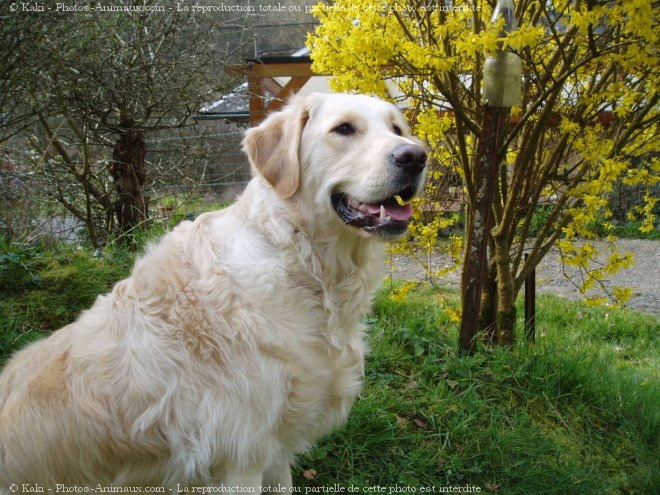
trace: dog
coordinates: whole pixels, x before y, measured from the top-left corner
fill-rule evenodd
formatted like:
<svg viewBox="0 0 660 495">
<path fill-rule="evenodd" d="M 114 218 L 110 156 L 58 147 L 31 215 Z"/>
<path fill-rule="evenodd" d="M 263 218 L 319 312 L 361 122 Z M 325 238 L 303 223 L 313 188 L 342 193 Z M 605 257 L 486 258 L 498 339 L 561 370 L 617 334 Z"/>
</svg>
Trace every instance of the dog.
<svg viewBox="0 0 660 495">
<path fill-rule="evenodd" d="M 181 223 L 137 260 L 130 277 L 117 283 L 110 294 L 102 296 L 73 323 L 16 353 L 0 375 L 0 493 L 36 487 L 156 486 L 161 487 L 222 486 L 223 492 L 241 493 L 292 489 L 291 464 L 295 456 L 344 422 L 362 385 L 365 350 L 363 321 L 383 276 L 385 243 L 404 234 L 413 212 L 409 202 L 423 187 L 427 155 L 394 105 L 365 95 L 317 94 L 293 98 L 282 111 L 271 114 L 261 125 L 246 132 L 243 143 L 254 176 L 234 205 Z"/>
</svg>

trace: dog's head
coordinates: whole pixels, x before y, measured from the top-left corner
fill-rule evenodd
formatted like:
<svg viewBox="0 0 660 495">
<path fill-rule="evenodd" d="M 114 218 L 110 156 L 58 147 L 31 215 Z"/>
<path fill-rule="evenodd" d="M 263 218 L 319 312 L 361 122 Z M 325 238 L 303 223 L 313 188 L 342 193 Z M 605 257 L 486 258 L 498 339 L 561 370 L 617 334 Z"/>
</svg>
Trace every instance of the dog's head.
<svg viewBox="0 0 660 495">
<path fill-rule="evenodd" d="M 283 199 L 299 202 L 320 220 L 328 219 L 358 234 L 388 239 L 401 235 L 412 217 L 412 209 L 408 202 L 416 196 L 423 186 L 427 155 L 424 149 L 412 135 L 404 118 L 394 105 L 375 98 L 361 95 L 331 94 L 315 94 L 307 97 L 295 97 L 283 111 L 272 114 L 259 126 L 248 131 L 243 144 L 254 171 L 265 179 Z"/>
</svg>

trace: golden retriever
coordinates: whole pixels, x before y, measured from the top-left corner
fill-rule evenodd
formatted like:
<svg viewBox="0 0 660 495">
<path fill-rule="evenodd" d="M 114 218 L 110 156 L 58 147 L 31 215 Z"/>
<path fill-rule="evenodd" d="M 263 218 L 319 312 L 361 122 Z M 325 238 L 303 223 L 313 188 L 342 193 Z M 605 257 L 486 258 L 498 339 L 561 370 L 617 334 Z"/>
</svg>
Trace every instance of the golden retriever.
<svg viewBox="0 0 660 495">
<path fill-rule="evenodd" d="M 285 109 L 246 133 L 243 144 L 255 176 L 236 203 L 224 210 L 208 213 L 176 227 L 137 261 L 130 277 L 120 282 L 73 323 L 14 355 L 0 377 L 0 494 L 41 487 L 154 486 L 176 489 L 191 486 L 216 486 L 225 492 L 256 493 L 292 487 L 290 464 L 296 454 L 344 422 L 361 387 L 365 349 L 362 322 L 382 275 L 385 242 L 403 233 L 412 214 L 411 206 L 396 199 L 410 200 L 423 187 L 426 153 L 412 136 L 404 118 L 392 104 L 364 95 L 314 95 L 294 98 Z"/>
</svg>

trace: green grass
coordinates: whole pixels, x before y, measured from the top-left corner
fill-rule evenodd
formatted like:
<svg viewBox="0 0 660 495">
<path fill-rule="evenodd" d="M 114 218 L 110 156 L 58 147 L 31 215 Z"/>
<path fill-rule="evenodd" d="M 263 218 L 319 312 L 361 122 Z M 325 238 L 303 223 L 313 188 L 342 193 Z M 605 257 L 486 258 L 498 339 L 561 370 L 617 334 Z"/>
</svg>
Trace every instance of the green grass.
<svg viewBox="0 0 660 495">
<path fill-rule="evenodd" d="M 85 309 L 91 306 L 98 295 L 108 293 L 115 282 L 125 277 L 133 264 L 134 254 L 127 250 L 115 249 L 100 257 L 95 257 L 93 252 L 61 246 L 54 250 L 47 250 L 39 247 L 1 244 L 0 252 L 0 364 L 7 358 L 9 353 L 71 322 Z"/>
<path fill-rule="evenodd" d="M 528 494 L 654 494 L 660 486 L 660 397 L 659 318 L 628 311 L 594 308 L 546 295 L 538 300 L 536 345 L 521 342 L 512 350 L 483 348 L 473 357 L 459 357 L 456 351 L 457 329 L 440 310 L 438 294 L 422 289 L 410 293 L 404 303 L 393 302 L 385 289 L 377 298 L 369 324 L 370 355 L 366 364 L 365 387 L 344 428 L 328 437 L 298 461 L 293 482 L 304 493 L 381 489 L 387 494 L 426 487 L 438 493 L 451 487 L 471 487 L 485 493 Z M 110 250 L 99 258 L 85 250 L 62 249 L 51 252 L 15 245 L 2 247 L 0 258 L 0 363 L 19 347 L 68 323 L 93 302 L 97 294 L 108 292 L 113 283 L 127 275 L 135 255 L 125 250 Z M 451 292 L 441 297 L 453 299 Z"/>
<path fill-rule="evenodd" d="M 620 238 L 637 239 L 660 240 L 660 223 L 656 223 L 656 228 L 648 232 L 644 233 L 639 230 L 642 224 L 641 221 L 631 221 L 619 225 L 615 225 L 613 229 L 612 234 Z"/>
<path fill-rule="evenodd" d="M 648 232 L 643 232 L 639 229 L 642 227 L 642 220 L 630 220 L 624 221 L 608 220 L 600 218 L 589 223 L 588 226 L 594 234 L 601 238 L 605 238 L 612 235 L 618 238 L 631 239 L 660 240 L 660 224 L 657 220 L 654 222 L 655 228 Z"/>
<path fill-rule="evenodd" d="M 529 346 L 521 342 L 513 351 L 486 348 L 473 357 L 457 357 L 455 326 L 446 320 L 430 292 L 417 292 L 404 303 L 393 303 L 384 292 L 377 300 L 370 335 L 372 352 L 366 366 L 366 384 L 345 429 L 330 436 L 300 461 L 296 483 L 311 490 L 337 483 L 344 487 L 416 487 L 435 487 L 437 491 L 468 485 L 489 492 L 513 494 L 653 494 L 660 487 L 659 442 L 660 412 L 660 360 L 658 356 L 659 319 L 626 311 L 595 309 L 554 297 L 540 297 L 538 315 L 538 344 Z M 312 468 L 317 473 L 313 480 L 304 476 Z"/>
</svg>

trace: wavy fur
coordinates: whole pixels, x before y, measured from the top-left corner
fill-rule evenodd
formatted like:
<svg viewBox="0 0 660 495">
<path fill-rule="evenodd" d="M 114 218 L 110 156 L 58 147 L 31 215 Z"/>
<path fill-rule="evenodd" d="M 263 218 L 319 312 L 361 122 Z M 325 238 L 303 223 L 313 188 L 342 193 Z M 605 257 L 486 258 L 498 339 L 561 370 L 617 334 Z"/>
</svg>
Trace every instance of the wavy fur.
<svg viewBox="0 0 660 495">
<path fill-rule="evenodd" d="M 386 182 L 386 150 L 405 139 L 388 131 L 387 119 L 402 119 L 391 105 L 364 96 L 316 96 L 295 99 L 287 108 L 248 133 L 243 144 L 256 175 L 234 206 L 180 224 L 138 259 L 130 277 L 116 284 L 111 293 L 100 297 L 75 322 L 14 355 L 0 377 L 0 494 L 6 494 L 11 483 L 83 485 L 178 486 L 220 484 L 258 489 L 267 485 L 291 486 L 290 463 L 295 455 L 344 422 L 362 383 L 365 348 L 362 322 L 382 275 L 384 243 L 343 224 L 329 206 L 329 191 L 339 184 L 372 191 Z M 328 130 L 343 112 L 357 113 L 372 127 L 348 146 L 338 146 Z M 355 173 L 356 163 L 365 170 Z"/>
</svg>

